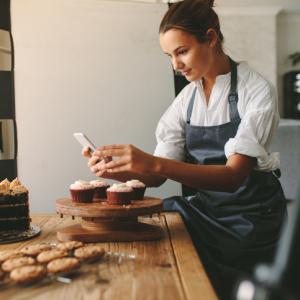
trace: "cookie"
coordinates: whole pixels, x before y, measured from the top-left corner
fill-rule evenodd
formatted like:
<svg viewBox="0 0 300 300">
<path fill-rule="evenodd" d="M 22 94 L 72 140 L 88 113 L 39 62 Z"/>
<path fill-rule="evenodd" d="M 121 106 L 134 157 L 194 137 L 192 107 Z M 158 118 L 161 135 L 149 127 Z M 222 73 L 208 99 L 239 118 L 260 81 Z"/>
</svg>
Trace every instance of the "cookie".
<svg viewBox="0 0 300 300">
<path fill-rule="evenodd" d="M 47 273 L 45 267 L 44 267 L 40 265 L 34 265 L 30 266 L 25 266 L 14 269 L 10 274 L 10 278 L 13 282 L 18 283 L 26 283 L 35 282 L 45 277 Z"/>
<path fill-rule="evenodd" d="M 104 254 L 105 253 L 104 249 L 97 245 L 88 245 L 77 249 L 74 252 L 74 256 L 80 259 L 84 260 L 88 260 L 101 258 Z"/>
<path fill-rule="evenodd" d="M 46 251 L 40 253 L 37 257 L 38 262 L 43 263 L 47 263 L 57 258 L 61 258 L 69 255 L 68 254 L 66 251 L 65 251 L 57 249 L 54 249 Z"/>
<path fill-rule="evenodd" d="M 80 264 L 78 259 L 72 257 L 69 257 L 65 258 L 59 258 L 52 261 L 48 263 L 47 268 L 48 272 L 53 273 L 66 273 L 74 270 L 78 268 L 79 268 Z"/>
<path fill-rule="evenodd" d="M 5 261 L 2 265 L 2 269 L 7 272 L 9 272 L 16 268 L 28 265 L 32 265 L 36 263 L 35 259 L 31 257 L 27 257 L 23 256 L 23 257 L 12 258 Z"/>
<path fill-rule="evenodd" d="M 20 250 L 20 253 L 31 256 L 35 256 L 44 251 L 46 251 L 52 249 L 52 247 L 50 245 L 46 244 L 36 244 L 34 245 L 30 245 L 25 247 Z"/>
<path fill-rule="evenodd" d="M 83 246 L 85 245 L 82 242 L 78 241 L 70 241 L 68 242 L 63 242 L 58 244 L 57 247 L 58 249 L 66 251 L 70 251 Z"/>
<path fill-rule="evenodd" d="M 11 249 L 12 250 L 4 250 L 0 251 L 0 263 L 1 263 L 9 259 L 24 256 L 21 253 Z"/>
</svg>

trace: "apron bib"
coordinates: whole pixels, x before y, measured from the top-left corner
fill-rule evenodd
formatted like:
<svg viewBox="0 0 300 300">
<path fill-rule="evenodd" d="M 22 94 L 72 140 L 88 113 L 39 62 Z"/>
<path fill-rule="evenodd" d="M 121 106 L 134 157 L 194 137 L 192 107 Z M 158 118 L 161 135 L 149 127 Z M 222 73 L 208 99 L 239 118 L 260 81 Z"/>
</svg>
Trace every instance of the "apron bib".
<svg viewBox="0 0 300 300">
<path fill-rule="evenodd" d="M 164 210 L 179 211 L 183 218 L 191 235 L 198 252 L 215 287 L 223 295 L 230 293 L 234 282 L 239 276 L 250 273 L 256 263 L 270 261 L 272 258 L 279 238 L 281 226 L 286 213 L 286 201 L 279 181 L 273 172 L 263 172 L 253 170 L 236 192 L 219 192 L 207 190 L 196 190 L 195 196 L 185 197 L 173 197 L 164 200 Z M 192 114 L 197 87 L 195 87 L 188 106 L 186 128 L 186 162 L 203 165 L 225 165 L 227 160 L 224 151 L 224 147 L 229 138 L 234 138 L 241 120 L 237 108 L 238 97 L 237 90 L 237 64 L 230 59 L 231 69 L 231 83 L 230 92 L 228 97 L 230 113 L 230 122 L 215 126 L 195 126 L 190 124 L 190 119 Z"/>
</svg>

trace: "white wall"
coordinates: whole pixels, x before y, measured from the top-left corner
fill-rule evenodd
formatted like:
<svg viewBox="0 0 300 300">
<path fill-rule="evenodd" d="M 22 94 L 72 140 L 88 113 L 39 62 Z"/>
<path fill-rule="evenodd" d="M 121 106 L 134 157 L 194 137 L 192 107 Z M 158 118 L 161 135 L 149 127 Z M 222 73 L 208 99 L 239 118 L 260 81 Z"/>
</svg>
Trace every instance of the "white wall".
<svg viewBox="0 0 300 300">
<path fill-rule="evenodd" d="M 282 9 L 277 19 L 277 48 L 276 46 L 277 54 L 277 82 L 279 101 L 279 108 L 282 115 L 283 109 L 283 95 L 282 86 L 283 74 L 294 69 L 300 70 L 300 65 L 293 67 L 288 59 L 290 54 L 300 50 L 300 36 L 299 32 L 300 24 L 300 0 L 216 0 L 215 2 L 216 6 L 221 12 L 223 8 L 236 7 L 240 7 L 245 11 L 249 11 L 249 8 L 256 8 L 258 11 L 276 7 Z"/>
<path fill-rule="evenodd" d="M 168 58 L 161 52 L 158 41 L 158 25 L 167 5 L 162 5 L 110 2 L 94 0 L 78 0 L 74 1 L 62 0 L 27 0 L 12 0 L 12 25 L 15 47 L 15 69 L 16 115 L 18 130 L 18 167 L 20 180 L 30 189 L 32 211 L 53 211 L 55 199 L 68 195 L 68 187 L 76 179 L 93 179 L 86 165 L 86 159 L 81 156 L 81 148 L 72 136 L 72 132 L 83 131 L 98 145 L 117 143 L 132 143 L 152 154 L 156 143 L 154 134 L 159 118 L 174 98 L 174 91 L 171 66 Z M 180 192 L 179 185 L 171 182 L 159 189 L 154 189 L 148 193 L 163 197 Z"/>
<path fill-rule="evenodd" d="M 221 25 L 221 29 L 224 36 L 224 51 L 237 61 L 246 61 L 255 70 L 261 74 L 267 79 L 277 88 L 277 25 L 276 27 L 277 16 L 280 9 L 271 7 L 257 8 L 259 7 L 248 7 L 246 10 L 245 7 L 217 7 L 216 10 L 219 16 Z"/>
<path fill-rule="evenodd" d="M 295 9 L 295 7 L 298 7 L 298 0 L 215 0 L 215 4 L 220 7 L 224 6 L 243 6 L 245 7 L 250 6 L 254 6 L 258 7 L 261 6 L 282 6 L 289 10 Z"/>
</svg>

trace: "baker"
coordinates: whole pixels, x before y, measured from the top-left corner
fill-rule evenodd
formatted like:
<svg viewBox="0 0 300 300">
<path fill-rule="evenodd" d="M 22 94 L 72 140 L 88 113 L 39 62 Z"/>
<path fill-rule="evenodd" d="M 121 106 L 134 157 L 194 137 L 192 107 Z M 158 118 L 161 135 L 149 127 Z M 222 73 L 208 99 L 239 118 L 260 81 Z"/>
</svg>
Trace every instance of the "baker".
<svg viewBox="0 0 300 300">
<path fill-rule="evenodd" d="M 269 82 L 243 62 L 236 62 L 225 54 L 222 46 L 223 38 L 218 17 L 213 8 L 213 1 L 193 0 L 186 0 L 172 5 L 163 18 L 159 30 L 160 45 L 164 53 L 170 57 L 175 70 L 181 72 L 190 83 L 178 95 L 159 121 L 156 132 L 157 144 L 154 155 L 146 153 L 133 145 L 113 145 L 100 147 L 89 159 L 88 164 L 92 172 L 101 177 L 125 181 L 133 178 L 141 180 L 148 186 L 160 186 L 168 179 L 174 180 L 194 189 L 193 195 L 186 197 L 179 196 L 164 199 L 164 209 L 179 211 L 185 221 L 194 243 L 216 290 L 221 299 L 228 299 L 237 278 L 251 273 L 257 263 L 271 261 L 278 241 L 282 224 L 286 213 L 286 202 L 279 180 L 279 156 L 275 153 L 269 153 L 269 147 L 279 121 L 276 94 Z M 89 156 L 85 148 L 84 155 Z"/>
</svg>

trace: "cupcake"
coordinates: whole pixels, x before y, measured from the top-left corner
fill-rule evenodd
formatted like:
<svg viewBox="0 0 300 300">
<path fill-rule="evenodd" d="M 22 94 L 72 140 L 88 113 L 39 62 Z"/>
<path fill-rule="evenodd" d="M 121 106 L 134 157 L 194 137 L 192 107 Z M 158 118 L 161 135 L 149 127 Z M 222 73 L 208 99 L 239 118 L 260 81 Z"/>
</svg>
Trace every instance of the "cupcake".
<svg viewBox="0 0 300 300">
<path fill-rule="evenodd" d="M 94 199 L 103 199 L 107 198 L 106 192 L 107 188 L 109 188 L 110 185 L 107 182 L 99 180 L 92 180 L 94 181 L 90 181 L 90 184 L 95 187 Z"/>
<path fill-rule="evenodd" d="M 126 185 L 133 188 L 133 200 L 143 200 L 146 187 L 144 183 L 138 180 L 131 180 L 126 182 Z"/>
<path fill-rule="evenodd" d="M 132 188 L 128 186 L 124 183 L 120 184 L 114 184 L 109 188 L 106 190 L 107 196 L 107 200 L 108 204 L 123 205 L 125 205 L 130 204 L 133 194 L 133 188 Z"/>
<path fill-rule="evenodd" d="M 95 187 L 88 182 L 80 180 L 78 180 L 74 182 L 76 183 L 71 184 L 70 187 L 70 191 L 72 199 L 73 202 L 84 203 L 88 203 L 92 202 L 95 190 Z"/>
</svg>

